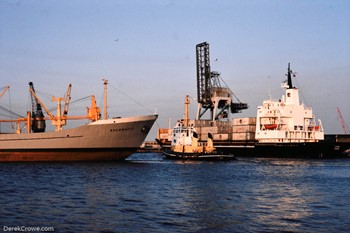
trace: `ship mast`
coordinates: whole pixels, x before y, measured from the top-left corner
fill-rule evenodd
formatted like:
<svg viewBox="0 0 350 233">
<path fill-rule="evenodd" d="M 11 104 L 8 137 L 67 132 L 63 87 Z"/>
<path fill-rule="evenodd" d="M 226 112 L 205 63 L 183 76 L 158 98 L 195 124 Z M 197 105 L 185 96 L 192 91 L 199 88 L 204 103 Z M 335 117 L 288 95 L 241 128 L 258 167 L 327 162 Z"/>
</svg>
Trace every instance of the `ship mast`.
<svg viewBox="0 0 350 233">
<path fill-rule="evenodd" d="M 190 105 L 189 95 L 186 95 L 185 102 L 185 111 L 184 122 L 184 126 L 187 127 L 188 127 L 189 119 L 189 103 Z"/>
<path fill-rule="evenodd" d="M 292 72 L 292 70 L 290 68 L 290 63 L 288 63 L 288 71 L 287 75 L 288 79 L 287 81 L 288 89 L 292 89 L 293 87 L 292 83 L 292 79 L 291 75 L 293 74 L 294 75 Z"/>
<path fill-rule="evenodd" d="M 108 80 L 104 79 L 103 78 L 104 90 L 104 119 L 106 120 L 108 118 L 107 111 L 107 90 Z"/>
</svg>

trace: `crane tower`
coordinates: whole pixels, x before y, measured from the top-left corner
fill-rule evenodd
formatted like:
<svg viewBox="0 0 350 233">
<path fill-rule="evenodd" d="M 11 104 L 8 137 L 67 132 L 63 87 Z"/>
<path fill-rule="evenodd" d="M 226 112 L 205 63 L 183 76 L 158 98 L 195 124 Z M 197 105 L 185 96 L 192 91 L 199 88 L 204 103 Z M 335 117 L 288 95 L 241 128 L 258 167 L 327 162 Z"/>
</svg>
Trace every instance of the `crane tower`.
<svg viewBox="0 0 350 233">
<path fill-rule="evenodd" d="M 215 71 L 211 71 L 210 62 L 209 44 L 206 42 L 204 42 L 196 45 L 196 53 L 197 75 L 197 95 L 198 105 L 197 116 L 197 120 L 200 120 L 207 111 L 210 110 L 210 119 L 213 121 L 220 119 L 224 119 L 229 117 L 229 113 L 238 113 L 242 110 L 247 109 L 248 105 L 245 103 L 243 103 L 238 100 L 238 103 L 234 103 L 232 97 L 234 95 L 230 88 L 226 87 L 222 87 L 220 81 L 221 77 L 219 72 Z"/>
</svg>

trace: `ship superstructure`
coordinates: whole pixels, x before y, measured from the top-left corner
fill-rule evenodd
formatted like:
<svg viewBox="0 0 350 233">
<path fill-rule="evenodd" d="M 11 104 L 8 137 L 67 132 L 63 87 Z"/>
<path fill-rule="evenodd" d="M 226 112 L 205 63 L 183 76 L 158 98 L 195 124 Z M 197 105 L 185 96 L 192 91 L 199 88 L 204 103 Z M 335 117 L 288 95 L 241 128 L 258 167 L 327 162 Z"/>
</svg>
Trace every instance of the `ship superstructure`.
<svg viewBox="0 0 350 233">
<path fill-rule="evenodd" d="M 264 101 L 262 105 L 258 107 L 257 111 L 256 126 L 255 138 L 258 142 L 265 143 L 302 143 L 317 142 L 324 139 L 324 132 L 321 121 L 320 119 L 317 123 L 311 107 L 308 107 L 301 103 L 299 97 L 299 90 L 292 85 L 292 76 L 293 74 L 289 63 L 288 65 L 287 80 L 281 85 L 285 92 L 285 93 L 280 100 L 275 100 L 269 99 Z"/>
</svg>

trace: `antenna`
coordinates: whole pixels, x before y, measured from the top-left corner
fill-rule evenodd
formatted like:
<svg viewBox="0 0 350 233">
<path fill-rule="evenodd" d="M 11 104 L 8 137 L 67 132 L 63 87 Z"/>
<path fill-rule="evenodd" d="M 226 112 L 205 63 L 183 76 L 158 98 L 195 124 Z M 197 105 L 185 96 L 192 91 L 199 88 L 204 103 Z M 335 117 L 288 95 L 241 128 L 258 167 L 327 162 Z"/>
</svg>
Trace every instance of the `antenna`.
<svg viewBox="0 0 350 233">
<path fill-rule="evenodd" d="M 271 101 L 272 96 L 271 95 L 271 78 L 272 77 L 268 76 L 268 96 Z"/>
</svg>

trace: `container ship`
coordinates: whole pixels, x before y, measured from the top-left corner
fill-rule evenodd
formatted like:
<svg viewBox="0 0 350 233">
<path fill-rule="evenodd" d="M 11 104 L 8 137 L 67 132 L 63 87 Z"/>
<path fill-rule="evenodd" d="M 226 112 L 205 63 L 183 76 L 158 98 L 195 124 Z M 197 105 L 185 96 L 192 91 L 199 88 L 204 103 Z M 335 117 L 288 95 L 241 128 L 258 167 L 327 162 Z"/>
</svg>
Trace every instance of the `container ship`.
<svg viewBox="0 0 350 233">
<path fill-rule="evenodd" d="M 197 93 L 198 107 L 196 120 L 184 119 L 177 122 L 177 125 L 187 123 L 194 128 L 199 137 L 199 141 L 206 141 L 209 133 L 213 136 L 215 148 L 222 153 L 227 154 L 232 153 L 237 156 L 282 157 L 325 158 L 343 156 L 348 154 L 350 150 L 350 135 L 325 135 L 321 120 L 316 120 L 311 107 L 306 106 L 300 101 L 298 88 L 293 86 L 292 79 L 295 75 L 288 64 L 287 79 L 283 81 L 281 86 L 285 92 L 281 99 L 275 100 L 270 98 L 264 101 L 261 106 L 258 106 L 256 117 L 238 118 L 230 119 L 230 114 L 238 113 L 248 108 L 248 104 L 241 102 L 236 96 L 237 102 L 233 102 L 234 93 L 227 87 L 220 85 L 225 82 L 220 78 L 220 73 L 215 71 L 211 71 L 209 55 L 209 44 L 206 42 L 196 45 L 197 75 Z M 174 137 L 173 129 L 159 129 L 158 135 L 158 139 L 164 146 L 171 143 Z M 204 119 L 205 114 L 209 115 L 209 119 Z"/>
<path fill-rule="evenodd" d="M 114 160 L 124 160 L 138 149 L 145 139 L 158 116 L 156 115 L 149 115 L 107 119 L 107 87 L 108 81 L 104 79 L 104 119 L 101 118 L 100 108 L 96 106 L 95 96 L 91 96 L 91 107 L 87 109 L 87 114 L 84 116 L 70 116 L 67 114 L 70 100 L 71 85 L 69 84 L 65 97 L 61 98 L 52 97 L 52 101 L 57 101 L 57 111 L 56 115 L 52 114 L 45 106 L 35 92 L 33 82 L 29 83 L 29 90 L 31 94 L 32 104 L 32 112 L 28 111 L 26 117 L 20 117 L 16 119 L 1 119 L 0 123 L 16 123 L 16 133 L 0 133 L 0 162 L 28 161 L 91 161 Z M 86 119 L 90 122 L 77 128 L 63 129 L 68 120 L 78 120 L 81 119 Z M 51 121 L 56 130 L 51 132 L 46 132 L 46 121 Z M 43 107 L 46 112 L 48 116 L 44 115 Z M 62 101 L 64 101 L 64 106 L 60 106 Z M 6 91 L 7 87 L 0 96 Z"/>
</svg>

